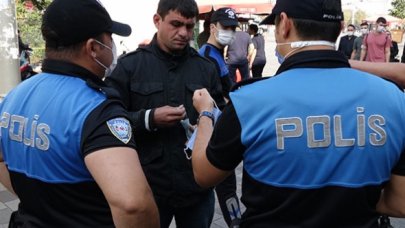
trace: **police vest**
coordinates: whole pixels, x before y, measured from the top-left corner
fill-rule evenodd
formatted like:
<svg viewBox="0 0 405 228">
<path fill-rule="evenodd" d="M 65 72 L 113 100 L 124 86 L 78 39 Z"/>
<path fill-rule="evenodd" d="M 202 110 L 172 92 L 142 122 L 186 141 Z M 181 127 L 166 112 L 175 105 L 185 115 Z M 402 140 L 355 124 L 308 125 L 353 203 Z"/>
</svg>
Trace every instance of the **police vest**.
<svg viewBox="0 0 405 228">
<path fill-rule="evenodd" d="M 83 79 L 66 76 L 43 73 L 22 83 L 8 95 L 0 105 L 0 133 L 4 158 L 9 170 L 25 174 L 29 177 L 50 183 L 74 183 L 93 180 L 84 163 L 84 159 L 81 153 L 81 139 L 84 122 L 91 111 L 106 99 L 105 95 L 88 87 Z"/>
<path fill-rule="evenodd" d="M 404 148 L 405 134 L 405 104 L 404 93 L 393 84 L 375 76 L 348 68 L 322 69 L 303 68 L 289 70 L 269 80 L 265 80 L 243 87 L 230 95 L 241 125 L 241 142 L 247 148 L 244 155 L 244 168 L 250 176 L 262 183 L 273 186 L 306 189 L 319 188 L 327 186 L 358 187 L 370 185 L 378 185 L 389 179 L 391 171 L 398 161 Z"/>
</svg>

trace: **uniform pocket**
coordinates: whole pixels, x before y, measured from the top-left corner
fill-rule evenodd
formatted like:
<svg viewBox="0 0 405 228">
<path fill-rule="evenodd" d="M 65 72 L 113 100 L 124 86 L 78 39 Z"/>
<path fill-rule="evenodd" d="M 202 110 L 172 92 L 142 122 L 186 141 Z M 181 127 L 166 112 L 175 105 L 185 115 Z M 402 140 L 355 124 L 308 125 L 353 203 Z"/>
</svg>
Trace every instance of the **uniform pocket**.
<svg viewBox="0 0 405 228">
<path fill-rule="evenodd" d="M 162 106 L 164 102 L 164 88 L 162 83 L 132 83 L 131 86 L 131 98 L 132 102 L 131 102 L 133 106 L 132 109 L 136 110 L 153 108 Z"/>
</svg>

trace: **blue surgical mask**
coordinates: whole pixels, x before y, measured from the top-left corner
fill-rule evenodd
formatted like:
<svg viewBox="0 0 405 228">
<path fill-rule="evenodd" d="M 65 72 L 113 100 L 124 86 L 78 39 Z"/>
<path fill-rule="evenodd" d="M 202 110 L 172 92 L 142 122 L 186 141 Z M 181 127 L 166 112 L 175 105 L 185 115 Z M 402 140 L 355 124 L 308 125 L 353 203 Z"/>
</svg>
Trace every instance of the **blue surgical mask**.
<svg viewBox="0 0 405 228">
<path fill-rule="evenodd" d="M 285 59 L 284 56 L 282 56 L 278 51 L 276 47 L 275 49 L 275 56 L 276 56 L 279 63 L 280 64 L 282 64 L 283 63 Z"/>
</svg>

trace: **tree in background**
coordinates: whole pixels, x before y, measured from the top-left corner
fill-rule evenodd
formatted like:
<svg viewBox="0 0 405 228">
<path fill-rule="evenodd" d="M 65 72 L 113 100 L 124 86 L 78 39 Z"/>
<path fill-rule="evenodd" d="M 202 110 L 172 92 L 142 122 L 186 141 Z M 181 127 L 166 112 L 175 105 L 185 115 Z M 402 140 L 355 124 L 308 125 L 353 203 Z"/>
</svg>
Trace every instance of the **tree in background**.
<svg viewBox="0 0 405 228">
<path fill-rule="evenodd" d="M 365 11 L 359 10 L 357 12 L 356 10 L 355 17 L 355 25 L 358 25 L 359 26 L 363 21 L 364 20 L 367 18 L 367 15 Z"/>
<path fill-rule="evenodd" d="M 346 25 L 351 24 L 353 24 L 359 26 L 362 22 L 367 16 L 365 12 L 361 10 L 358 10 L 354 12 L 354 16 L 353 14 L 353 11 L 349 9 L 344 9 L 346 10 L 343 10 L 345 22 Z"/>
<path fill-rule="evenodd" d="M 403 19 L 405 19 L 405 0 L 393 0 L 391 3 L 392 7 L 393 8 L 388 11 L 390 11 L 390 15 L 393 16 Z"/>
<path fill-rule="evenodd" d="M 21 37 L 25 44 L 29 44 L 32 49 L 34 50 L 31 59 L 32 63 L 36 63 L 40 61 L 43 57 L 44 53 L 44 48 L 45 44 L 41 32 L 41 27 L 42 17 L 44 10 L 50 4 L 52 0 L 16 0 L 17 16 L 17 25 L 20 32 Z"/>
</svg>

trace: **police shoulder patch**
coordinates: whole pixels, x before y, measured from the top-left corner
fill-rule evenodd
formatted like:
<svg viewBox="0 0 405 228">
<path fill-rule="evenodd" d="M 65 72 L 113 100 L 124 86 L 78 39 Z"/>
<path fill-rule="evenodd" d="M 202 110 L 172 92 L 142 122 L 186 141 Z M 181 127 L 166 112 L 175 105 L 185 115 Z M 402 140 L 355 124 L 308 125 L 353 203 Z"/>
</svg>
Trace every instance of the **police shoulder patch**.
<svg viewBox="0 0 405 228">
<path fill-rule="evenodd" d="M 114 136 L 121 141 L 126 144 L 130 141 L 132 134 L 132 130 L 130 122 L 127 119 L 121 117 L 117 118 L 111 119 L 106 122 L 108 127 Z"/>
</svg>

